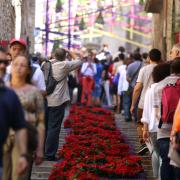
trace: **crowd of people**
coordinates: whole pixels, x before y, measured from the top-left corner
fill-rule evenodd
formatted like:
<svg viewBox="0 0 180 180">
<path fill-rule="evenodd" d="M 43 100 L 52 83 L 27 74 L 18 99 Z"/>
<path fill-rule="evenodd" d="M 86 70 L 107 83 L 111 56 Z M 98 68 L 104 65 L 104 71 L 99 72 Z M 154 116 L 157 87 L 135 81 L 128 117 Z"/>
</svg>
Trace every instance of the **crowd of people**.
<svg viewBox="0 0 180 180">
<path fill-rule="evenodd" d="M 62 123 L 67 105 L 74 103 L 87 107 L 99 106 L 110 109 L 116 112 L 124 115 L 124 119 L 128 123 L 132 121 L 137 124 L 137 131 L 141 145 L 138 152 L 141 156 L 149 150 L 151 154 L 154 179 L 169 180 L 176 180 L 180 179 L 180 118 L 180 101 L 178 105 L 180 94 L 180 44 L 174 45 L 167 60 L 163 59 L 160 50 L 156 49 L 152 49 L 147 53 L 140 53 L 140 49 L 137 48 L 133 53 L 128 53 L 124 47 L 119 47 L 118 52 L 113 55 L 108 49 L 108 45 L 105 43 L 100 51 L 83 48 L 81 50 L 72 52 L 62 48 L 58 48 L 52 53 L 51 57 L 44 57 L 40 54 L 28 55 L 27 51 L 28 49 L 26 42 L 22 39 L 11 39 L 8 50 L 0 46 L 0 125 L 1 129 L 0 134 L 0 179 L 7 180 L 17 180 L 22 179 L 26 180 L 30 178 L 33 162 L 37 165 L 41 164 L 44 159 L 48 161 L 55 161 L 58 148 L 59 136 Z"/>
</svg>

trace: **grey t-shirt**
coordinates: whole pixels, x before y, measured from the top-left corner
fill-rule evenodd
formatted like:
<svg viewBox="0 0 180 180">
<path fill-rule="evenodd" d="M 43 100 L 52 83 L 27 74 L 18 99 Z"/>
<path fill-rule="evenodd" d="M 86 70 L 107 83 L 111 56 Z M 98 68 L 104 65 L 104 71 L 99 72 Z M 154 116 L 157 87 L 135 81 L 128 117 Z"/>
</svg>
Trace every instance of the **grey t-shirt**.
<svg viewBox="0 0 180 180">
<path fill-rule="evenodd" d="M 132 79 L 132 78 L 140 66 L 140 64 L 142 68 L 141 62 L 142 63 L 144 62 L 141 61 L 134 61 L 134 62 L 129 65 L 128 64 L 127 71 L 127 77 Z M 133 88 L 136 84 L 137 79 L 138 77 L 138 73 L 137 73 L 130 84 Z"/>
<path fill-rule="evenodd" d="M 153 82 L 152 76 L 152 72 L 154 68 L 157 64 L 150 64 L 148 65 L 147 65 L 142 68 L 141 69 L 138 76 L 137 83 L 140 82 L 138 83 L 142 83 L 143 87 L 141 94 L 140 99 L 138 106 L 139 108 L 143 109 L 144 103 L 145 94 L 148 88 L 149 87 L 150 87 Z"/>
</svg>

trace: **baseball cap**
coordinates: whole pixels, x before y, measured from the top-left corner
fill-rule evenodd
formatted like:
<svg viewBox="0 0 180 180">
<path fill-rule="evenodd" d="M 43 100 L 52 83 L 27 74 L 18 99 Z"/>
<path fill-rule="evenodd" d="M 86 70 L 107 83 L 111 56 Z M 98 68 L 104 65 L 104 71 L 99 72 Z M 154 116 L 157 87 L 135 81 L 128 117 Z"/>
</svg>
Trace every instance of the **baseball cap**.
<svg viewBox="0 0 180 180">
<path fill-rule="evenodd" d="M 27 44 L 25 40 L 21 38 L 19 39 L 13 38 L 10 42 L 10 47 L 13 45 L 11 44 L 18 43 L 25 47 L 26 48 L 27 48 Z"/>
</svg>

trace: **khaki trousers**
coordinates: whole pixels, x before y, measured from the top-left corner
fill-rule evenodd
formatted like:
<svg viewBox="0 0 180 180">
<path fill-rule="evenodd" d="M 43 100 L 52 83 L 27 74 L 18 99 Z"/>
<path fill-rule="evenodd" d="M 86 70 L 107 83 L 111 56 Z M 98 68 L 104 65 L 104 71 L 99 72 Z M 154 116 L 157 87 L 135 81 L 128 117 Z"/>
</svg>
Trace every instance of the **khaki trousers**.
<svg viewBox="0 0 180 180">
<path fill-rule="evenodd" d="M 18 176 L 16 172 L 17 163 L 20 156 L 19 150 L 16 142 L 15 141 L 15 136 L 13 135 L 9 135 L 6 142 L 4 146 L 3 153 L 3 176 L 2 180 L 29 180 L 30 174 L 31 172 L 32 158 L 30 163 L 28 164 L 30 164 L 27 170 L 22 176 Z M 32 156 L 32 153 L 31 154 Z"/>
</svg>

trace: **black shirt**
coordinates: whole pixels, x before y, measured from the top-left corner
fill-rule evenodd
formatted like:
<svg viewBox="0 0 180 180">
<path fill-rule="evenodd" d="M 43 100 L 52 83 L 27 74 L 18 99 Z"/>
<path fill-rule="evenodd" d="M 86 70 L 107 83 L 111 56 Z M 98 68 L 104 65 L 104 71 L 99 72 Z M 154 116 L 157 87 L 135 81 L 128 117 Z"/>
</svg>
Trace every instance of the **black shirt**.
<svg viewBox="0 0 180 180">
<path fill-rule="evenodd" d="M 14 130 L 18 130 L 26 127 L 26 125 L 24 117 L 24 113 L 22 107 L 18 98 L 14 91 L 11 90 L 5 87 L 0 87 L 0 167 L 2 167 L 2 156 L 3 144 L 4 144 L 7 137 L 8 136 L 9 128 L 13 128 Z"/>
</svg>

